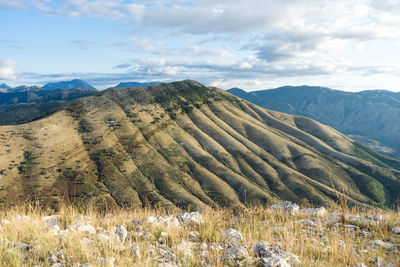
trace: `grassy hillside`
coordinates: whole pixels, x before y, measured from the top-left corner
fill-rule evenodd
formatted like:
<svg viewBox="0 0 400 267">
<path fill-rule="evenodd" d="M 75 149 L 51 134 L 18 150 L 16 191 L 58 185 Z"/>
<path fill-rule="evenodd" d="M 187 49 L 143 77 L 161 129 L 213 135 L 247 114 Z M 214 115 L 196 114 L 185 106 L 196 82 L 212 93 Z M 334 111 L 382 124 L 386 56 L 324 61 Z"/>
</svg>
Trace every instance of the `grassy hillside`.
<svg viewBox="0 0 400 267">
<path fill-rule="evenodd" d="M 206 87 L 192 80 L 137 88 L 113 88 L 92 96 L 75 100 L 63 109 L 45 118 L 26 124 L 0 127 L 0 200 L 7 205 L 26 200 L 39 200 L 44 206 L 56 207 L 62 199 L 78 203 L 90 202 L 99 207 L 122 206 L 134 207 L 157 206 L 172 209 L 176 207 L 200 210 L 206 207 L 226 207 L 241 208 L 246 205 L 267 204 L 282 198 L 306 205 L 336 205 L 336 189 L 347 194 L 350 204 L 390 206 L 400 197 L 399 161 L 386 160 L 331 128 L 309 119 L 266 110 L 218 89 Z"/>
<path fill-rule="evenodd" d="M 237 88 L 233 88 L 228 91 L 235 95 L 247 100 L 262 107 L 282 112 L 309 117 L 323 123 L 335 128 L 341 132 L 379 152 L 394 157 L 400 158 L 400 93 L 396 93 L 382 90 L 378 90 L 364 91 L 355 93 L 339 91 L 321 87 L 299 86 L 286 86 L 280 88 L 250 92 L 249 93 Z"/>
</svg>

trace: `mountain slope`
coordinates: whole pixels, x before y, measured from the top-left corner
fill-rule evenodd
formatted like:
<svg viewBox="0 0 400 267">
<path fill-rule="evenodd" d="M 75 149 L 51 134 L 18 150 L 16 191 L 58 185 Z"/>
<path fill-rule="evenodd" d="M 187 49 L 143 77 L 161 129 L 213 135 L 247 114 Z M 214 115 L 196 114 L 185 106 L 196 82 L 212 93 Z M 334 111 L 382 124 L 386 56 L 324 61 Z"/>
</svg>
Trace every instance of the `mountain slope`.
<svg viewBox="0 0 400 267">
<path fill-rule="evenodd" d="M 86 82 L 82 80 L 76 79 L 69 81 L 62 81 L 53 83 L 49 83 L 43 86 L 42 88 L 46 90 L 52 90 L 59 89 L 64 90 L 77 89 L 92 90 L 96 90 L 96 88 L 95 88 Z"/>
<path fill-rule="evenodd" d="M 298 87 L 285 86 L 275 89 L 257 91 L 248 93 L 238 88 L 233 88 L 228 91 L 259 106 L 282 112 L 310 117 L 322 123 L 327 124 L 378 151 L 391 156 L 400 157 L 400 93 L 379 90 L 365 91 L 354 93 L 339 91 L 321 87 L 298 86 Z"/>
<path fill-rule="evenodd" d="M 389 206 L 400 196 L 399 161 L 387 159 L 371 152 L 333 129 L 306 118 L 289 115 L 263 109 L 216 88 L 208 88 L 194 81 L 185 81 L 138 88 L 113 88 L 92 96 L 73 101 L 65 108 L 43 119 L 21 125 L 0 127 L 0 199 L 8 204 L 22 201 L 28 197 L 40 200 L 45 205 L 56 205 L 61 198 L 80 203 L 92 202 L 99 206 L 144 206 L 149 205 L 198 209 L 206 207 L 241 207 L 245 205 L 264 204 L 282 198 L 304 204 L 335 205 L 336 194 L 331 185 L 338 189 L 345 188 L 351 204 Z"/>
<path fill-rule="evenodd" d="M 160 82 L 143 82 L 145 83 L 137 82 L 122 82 L 115 86 L 115 88 L 120 88 L 129 87 L 133 88 L 137 87 L 141 87 L 155 85 L 162 83 Z"/>
<path fill-rule="evenodd" d="M 59 89 L 51 91 L 45 90 L 34 90 L 0 93 L 0 125 L 17 124 L 27 122 L 36 119 L 52 112 L 68 101 L 95 94 L 98 91 L 77 89 L 65 90 L 61 90 Z"/>
</svg>

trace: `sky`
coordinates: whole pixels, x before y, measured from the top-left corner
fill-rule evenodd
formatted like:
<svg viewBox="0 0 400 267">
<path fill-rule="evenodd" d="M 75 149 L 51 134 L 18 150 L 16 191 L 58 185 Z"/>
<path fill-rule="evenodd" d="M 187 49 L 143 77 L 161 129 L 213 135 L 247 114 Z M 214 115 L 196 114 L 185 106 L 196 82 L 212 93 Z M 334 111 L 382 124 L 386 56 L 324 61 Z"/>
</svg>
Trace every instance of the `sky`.
<svg viewBox="0 0 400 267">
<path fill-rule="evenodd" d="M 136 0 L 0 0 L 0 83 L 6 83 L 12 86 L 23 85 L 42 85 L 49 82 L 79 78 L 85 80 L 101 90 L 126 81 L 170 81 L 192 79 L 207 85 L 223 88 L 239 87 L 249 91 L 289 85 L 314 85 L 349 91 L 376 89 L 400 91 L 400 5 L 397 0 L 195 0 Z"/>
</svg>

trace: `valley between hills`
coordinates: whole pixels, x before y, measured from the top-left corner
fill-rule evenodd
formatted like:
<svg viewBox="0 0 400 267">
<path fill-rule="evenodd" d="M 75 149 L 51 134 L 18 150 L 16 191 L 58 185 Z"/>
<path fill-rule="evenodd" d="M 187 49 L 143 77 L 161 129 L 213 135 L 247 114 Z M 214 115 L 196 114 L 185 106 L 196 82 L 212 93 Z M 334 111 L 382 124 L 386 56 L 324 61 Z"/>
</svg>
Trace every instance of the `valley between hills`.
<svg viewBox="0 0 400 267">
<path fill-rule="evenodd" d="M 363 146 L 332 128 L 307 118 L 264 109 L 217 88 L 206 87 L 194 81 L 185 81 L 152 85 L 147 87 L 127 88 L 113 88 L 70 102 L 45 117 L 25 124 L 0 126 L 0 201 L 6 206 L 35 200 L 45 207 L 57 208 L 64 200 L 81 206 L 90 203 L 99 208 L 126 207 L 158 207 L 173 209 L 203 210 L 208 207 L 226 207 L 238 209 L 248 206 L 271 204 L 281 199 L 289 200 L 306 206 L 317 205 L 336 206 L 338 196 L 346 196 L 350 205 L 385 207 L 392 207 L 400 197 L 400 161 L 383 156 Z"/>
</svg>

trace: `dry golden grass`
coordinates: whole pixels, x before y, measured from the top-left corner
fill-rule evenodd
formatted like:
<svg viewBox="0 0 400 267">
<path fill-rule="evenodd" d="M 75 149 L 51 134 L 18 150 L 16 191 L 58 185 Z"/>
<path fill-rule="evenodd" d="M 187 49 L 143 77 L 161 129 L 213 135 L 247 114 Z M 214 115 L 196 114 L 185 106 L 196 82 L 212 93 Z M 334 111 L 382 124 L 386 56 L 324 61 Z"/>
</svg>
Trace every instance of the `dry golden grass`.
<svg viewBox="0 0 400 267">
<path fill-rule="evenodd" d="M 379 223 L 356 223 L 357 230 L 347 230 L 340 226 L 326 225 L 327 217 L 320 217 L 315 227 L 310 228 L 296 221 L 310 218 L 310 216 L 300 215 L 295 216 L 275 212 L 263 207 L 250 208 L 236 213 L 231 210 L 216 210 L 208 209 L 201 212 L 204 222 L 199 225 L 185 228 L 151 224 L 135 225 L 130 221 L 149 217 L 166 215 L 164 211 L 152 209 L 116 210 L 108 214 L 100 213 L 88 207 L 84 210 L 69 206 L 62 207 L 57 214 L 61 232 L 55 235 L 47 229 L 41 218 L 54 213 L 31 206 L 26 206 L 0 211 L 0 265 L 5 266 L 52 266 L 48 256 L 53 252 L 64 266 L 78 266 L 83 263 L 88 263 L 92 266 L 101 266 L 101 259 L 115 258 L 115 266 L 156 266 L 159 262 L 157 252 L 152 256 L 151 249 L 157 251 L 153 245 L 160 241 L 169 247 L 182 266 L 201 266 L 204 260 L 197 247 L 193 248 L 191 255 L 186 257 L 188 250 L 181 250 L 176 247 L 183 241 L 189 241 L 191 232 L 196 231 L 200 234 L 195 242 L 197 246 L 204 242 L 208 245 L 213 243 L 220 244 L 225 248 L 219 251 L 208 250 L 209 263 L 213 266 L 225 266 L 220 258 L 227 247 L 222 233 L 229 228 L 237 229 L 243 236 L 242 245 L 246 247 L 250 256 L 248 263 L 254 261 L 254 243 L 264 240 L 275 247 L 298 255 L 303 266 L 354 266 L 360 262 L 373 266 L 377 257 L 384 259 L 387 263 L 391 262 L 395 266 L 400 266 L 400 255 L 392 249 L 379 248 L 373 249 L 372 240 L 380 240 L 391 243 L 398 247 L 400 243 L 400 236 L 391 231 L 393 226 L 400 226 L 400 213 L 392 211 L 378 211 L 385 218 Z M 101 228 L 110 233 L 114 233 L 116 228 L 122 224 L 128 231 L 128 237 L 123 244 L 112 238 L 108 241 L 99 239 Z M 97 230 L 96 234 L 70 231 L 62 234 L 69 224 L 78 221 L 87 222 Z M 13 246 L 12 241 L 25 243 L 31 247 L 25 251 Z M 376 211 L 360 211 L 352 210 L 351 214 L 376 215 Z M 140 248 L 140 258 L 131 254 L 130 249 L 136 246 Z M 141 237 L 134 233 L 140 232 L 147 233 L 148 237 Z M 367 231 L 372 234 L 366 237 L 361 235 L 362 231 Z M 331 210 L 328 213 L 334 213 L 339 211 Z M 276 227 L 283 226 L 284 230 Z M 346 245 L 341 247 L 343 241 Z"/>
</svg>

